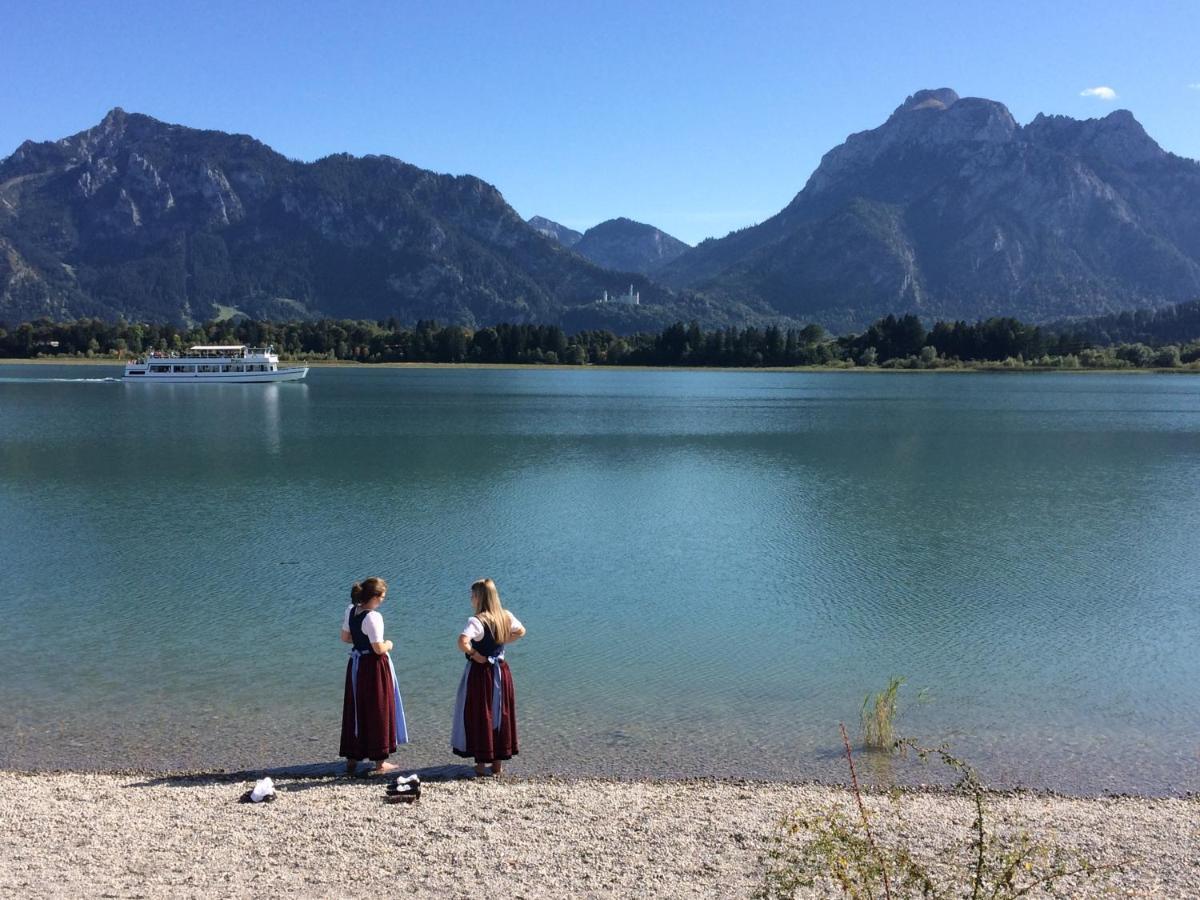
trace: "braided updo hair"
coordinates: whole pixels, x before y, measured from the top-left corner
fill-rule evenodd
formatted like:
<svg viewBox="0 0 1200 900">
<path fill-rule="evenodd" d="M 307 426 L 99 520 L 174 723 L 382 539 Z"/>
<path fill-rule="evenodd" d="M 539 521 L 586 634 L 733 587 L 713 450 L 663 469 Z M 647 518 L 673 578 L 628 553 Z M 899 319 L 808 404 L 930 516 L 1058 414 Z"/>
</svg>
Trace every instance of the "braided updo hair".
<svg viewBox="0 0 1200 900">
<path fill-rule="evenodd" d="M 387 590 L 387 583 L 380 577 L 371 577 L 359 582 L 354 583 L 351 589 L 351 601 L 358 606 L 364 605 L 376 597 L 384 594 Z"/>
</svg>

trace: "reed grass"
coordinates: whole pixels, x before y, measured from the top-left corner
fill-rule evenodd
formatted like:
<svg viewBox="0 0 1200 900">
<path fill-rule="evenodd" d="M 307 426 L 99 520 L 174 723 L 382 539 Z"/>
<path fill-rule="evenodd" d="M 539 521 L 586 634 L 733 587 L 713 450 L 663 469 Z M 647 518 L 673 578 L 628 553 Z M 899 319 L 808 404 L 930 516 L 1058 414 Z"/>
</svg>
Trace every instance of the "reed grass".
<svg viewBox="0 0 1200 900">
<path fill-rule="evenodd" d="M 883 750 L 891 750 L 896 746 L 895 723 L 898 710 L 898 696 L 900 688 L 905 682 L 905 678 L 892 676 L 885 690 L 873 695 L 869 694 L 864 698 L 861 715 L 864 744 L 868 749 Z"/>
</svg>

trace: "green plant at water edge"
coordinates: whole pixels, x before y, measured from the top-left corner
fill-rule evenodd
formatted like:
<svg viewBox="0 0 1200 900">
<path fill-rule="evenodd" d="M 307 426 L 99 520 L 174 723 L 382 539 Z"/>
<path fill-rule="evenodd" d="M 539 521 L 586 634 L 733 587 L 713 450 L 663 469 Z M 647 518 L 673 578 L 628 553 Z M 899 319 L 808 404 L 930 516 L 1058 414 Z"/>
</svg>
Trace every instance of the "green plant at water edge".
<svg viewBox="0 0 1200 900">
<path fill-rule="evenodd" d="M 891 677 L 885 690 L 873 696 L 869 694 L 864 700 L 861 712 L 861 719 L 865 746 L 872 749 L 891 750 L 895 745 L 894 725 L 898 707 L 898 692 L 906 679 L 898 677 Z"/>
<path fill-rule="evenodd" d="M 1014 835 L 995 831 L 987 814 L 987 792 L 974 769 L 942 748 L 928 749 L 906 739 L 895 742 L 897 747 L 914 752 L 921 760 L 938 759 L 959 776 L 953 792 L 968 797 L 973 814 L 967 841 L 949 844 L 943 851 L 921 855 L 908 845 L 914 829 L 905 816 L 902 794 L 894 793 L 885 809 L 869 812 L 860 790 L 853 756 L 845 726 L 839 726 L 850 774 L 851 803 L 832 806 L 817 815 L 793 814 L 782 821 L 767 854 L 767 870 L 758 898 L 793 898 L 802 888 L 823 895 L 840 891 L 842 895 L 860 900 L 920 897 L 933 899 L 966 897 L 976 900 L 1009 900 L 1038 892 L 1053 892 L 1058 883 L 1120 868 L 1124 864 L 1098 865 L 1062 847 L 1036 842 L 1025 830 Z"/>
</svg>

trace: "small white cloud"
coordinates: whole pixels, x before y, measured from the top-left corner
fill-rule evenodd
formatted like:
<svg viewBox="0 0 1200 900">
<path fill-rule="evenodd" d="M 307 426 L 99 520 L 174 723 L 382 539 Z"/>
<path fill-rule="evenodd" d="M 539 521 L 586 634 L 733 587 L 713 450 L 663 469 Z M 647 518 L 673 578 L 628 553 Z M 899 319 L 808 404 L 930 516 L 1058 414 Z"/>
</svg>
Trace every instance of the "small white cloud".
<svg viewBox="0 0 1200 900">
<path fill-rule="evenodd" d="M 1080 96 L 1087 97 L 1094 97 L 1106 101 L 1111 101 L 1117 99 L 1117 92 L 1110 87 L 1105 86 L 1090 87 L 1080 92 Z"/>
<path fill-rule="evenodd" d="M 1200 82 L 1192 83 L 1187 86 L 1190 90 L 1200 91 Z"/>
</svg>

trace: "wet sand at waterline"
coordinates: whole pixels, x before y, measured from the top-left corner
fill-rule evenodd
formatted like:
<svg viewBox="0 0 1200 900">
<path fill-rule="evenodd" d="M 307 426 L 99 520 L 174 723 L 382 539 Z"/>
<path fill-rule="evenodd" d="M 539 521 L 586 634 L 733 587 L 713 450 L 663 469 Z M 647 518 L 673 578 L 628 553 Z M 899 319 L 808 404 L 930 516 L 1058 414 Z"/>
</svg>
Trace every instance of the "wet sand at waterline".
<svg viewBox="0 0 1200 900">
<path fill-rule="evenodd" d="M 168 777 L 97 774 L 0 774 L 0 896 L 163 896 L 295 894 L 305 896 L 382 895 L 568 897 L 593 896 L 748 897 L 761 885 L 770 839 L 784 815 L 798 811 L 815 813 L 836 805 L 851 813 L 852 796 L 841 788 L 737 781 L 457 780 L 426 782 L 423 798 L 413 805 L 386 805 L 382 780 L 330 776 L 276 779 L 278 801 L 255 805 L 237 802 L 252 783 L 225 776 Z M 1059 883 L 1067 896 L 1200 896 L 1200 803 L 1195 799 L 1104 798 L 1086 799 L 1007 793 L 990 799 L 991 821 L 1000 831 L 1028 830 L 1035 839 L 1079 851 L 1093 864 L 1125 864 L 1086 881 Z M 965 799 L 938 792 L 910 792 L 897 800 L 904 812 L 903 839 L 920 857 L 928 858 L 949 844 L 966 845 L 973 810 Z M 894 817 L 879 816 L 879 839 L 887 841 L 898 835 Z M 869 807 L 888 807 L 892 799 L 868 795 Z"/>
</svg>

